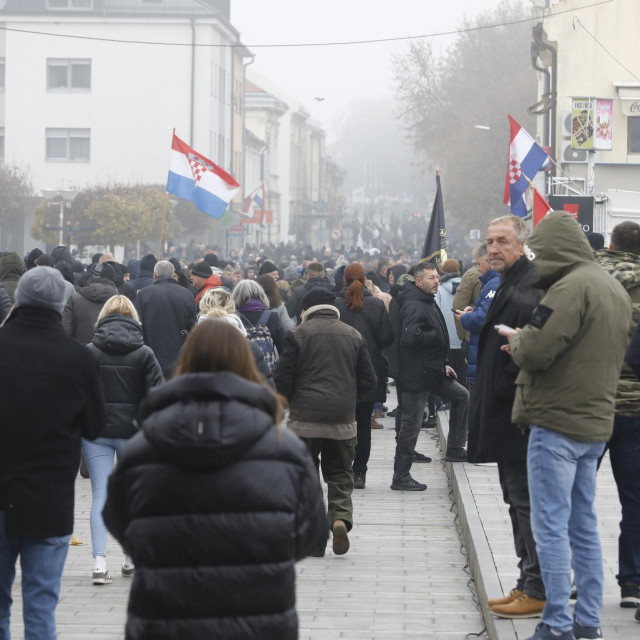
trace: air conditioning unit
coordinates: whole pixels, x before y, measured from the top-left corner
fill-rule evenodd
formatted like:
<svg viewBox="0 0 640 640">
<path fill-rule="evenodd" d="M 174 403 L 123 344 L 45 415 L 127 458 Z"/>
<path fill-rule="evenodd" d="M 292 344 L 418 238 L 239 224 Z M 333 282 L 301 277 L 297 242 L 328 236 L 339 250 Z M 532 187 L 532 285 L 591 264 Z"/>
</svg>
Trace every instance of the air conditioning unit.
<svg viewBox="0 0 640 640">
<path fill-rule="evenodd" d="M 572 149 L 570 140 L 561 142 L 561 154 L 560 163 L 588 163 L 588 151 L 583 149 Z"/>
<path fill-rule="evenodd" d="M 572 111 L 566 110 L 562 112 L 561 123 L 562 135 L 561 133 L 563 139 L 570 139 L 572 134 Z"/>
</svg>

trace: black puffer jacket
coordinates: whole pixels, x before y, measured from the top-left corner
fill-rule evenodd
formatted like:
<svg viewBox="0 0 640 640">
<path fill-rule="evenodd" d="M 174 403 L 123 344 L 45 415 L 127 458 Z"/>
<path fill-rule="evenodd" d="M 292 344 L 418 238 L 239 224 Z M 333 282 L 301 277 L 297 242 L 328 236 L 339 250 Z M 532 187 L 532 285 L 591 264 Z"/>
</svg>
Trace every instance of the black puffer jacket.
<svg viewBox="0 0 640 640">
<path fill-rule="evenodd" d="M 108 499 L 103 514 L 107 526 L 137 565 L 129 601 L 126 638 L 157 640 L 293 640 L 298 637 L 295 604 L 295 563 L 326 542 L 328 523 L 317 472 L 303 444 L 289 431 L 278 432 L 274 424 L 275 401 L 271 390 L 227 372 L 183 375 L 150 392 L 141 405 L 142 432 L 132 439 L 109 481 Z"/>
<path fill-rule="evenodd" d="M 106 403 L 107 423 L 100 437 L 111 438 L 131 438 L 136 432 L 133 423 L 139 403 L 151 387 L 161 384 L 163 380 L 160 366 L 151 349 L 143 344 L 142 326 L 133 319 L 120 314 L 113 314 L 102 319 L 98 324 L 92 343 L 88 346 L 100 365 L 100 374 Z"/>
<path fill-rule="evenodd" d="M 399 366 L 402 390 L 411 392 L 428 390 L 438 384 L 445 375 L 445 367 L 449 345 L 449 338 L 445 320 L 435 301 L 435 296 L 424 292 L 412 282 L 407 282 L 396 298 L 400 308 L 400 313 Z"/>
<path fill-rule="evenodd" d="M 387 374 L 387 362 L 381 350 L 391 345 L 393 341 L 393 334 L 388 314 L 383 301 L 373 297 L 367 288 L 363 289 L 364 304 L 361 311 L 353 311 L 348 308 L 344 297 L 347 289 L 345 286 L 336 299 L 335 304 L 340 314 L 340 320 L 346 324 L 354 328 L 362 335 L 366 342 L 366 346 L 376 373 L 377 385 L 375 390 L 360 400 L 360 402 L 384 402 L 386 398 Z"/>
<path fill-rule="evenodd" d="M 80 291 L 70 296 L 63 311 L 62 318 L 62 325 L 65 332 L 79 343 L 85 345 L 92 341 L 97 320 L 104 303 L 111 297 L 118 294 L 115 284 L 110 279 L 100 278 L 93 278 L 86 286 L 82 287 Z"/>
<path fill-rule="evenodd" d="M 12 303 L 4 287 L 0 283 L 0 322 L 2 322 L 9 312 L 12 306 Z"/>
</svg>

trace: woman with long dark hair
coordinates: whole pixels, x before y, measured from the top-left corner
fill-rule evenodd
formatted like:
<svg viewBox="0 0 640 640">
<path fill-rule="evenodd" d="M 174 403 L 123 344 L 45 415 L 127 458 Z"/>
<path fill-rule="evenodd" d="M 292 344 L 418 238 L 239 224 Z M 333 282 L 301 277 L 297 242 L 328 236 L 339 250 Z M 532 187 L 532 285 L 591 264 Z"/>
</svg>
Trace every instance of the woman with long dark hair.
<svg viewBox="0 0 640 640">
<path fill-rule="evenodd" d="M 344 287 L 336 299 L 336 306 L 340 313 L 340 320 L 359 331 L 365 339 L 367 348 L 377 376 L 377 384 L 376 389 L 356 404 L 357 439 L 358 439 L 353 467 L 355 479 L 353 488 L 364 489 L 366 484 L 366 475 L 371 445 L 371 416 L 374 404 L 386 401 L 387 365 L 381 350 L 393 343 L 393 335 L 387 311 L 383 302 L 373 297 L 365 285 L 365 271 L 359 263 L 348 265 L 344 272 Z"/>
<path fill-rule="evenodd" d="M 132 440 L 110 481 L 104 520 L 138 567 L 131 590 L 126 629 L 126 640 L 158 639 L 293 640 L 299 636 L 295 601 L 295 562 L 327 542 L 328 524 L 318 476 L 303 443 L 287 430 L 279 430 L 284 401 L 264 383 L 244 336 L 225 320 L 211 319 L 197 325 L 186 340 L 174 379 L 150 393 L 140 407 L 141 432 Z"/>
<path fill-rule="evenodd" d="M 259 275 L 256 281 L 263 289 L 269 301 L 269 309 L 278 313 L 279 324 L 286 333 L 297 324 L 290 317 L 288 313 L 283 299 L 276 281 L 271 275 L 267 274 Z"/>
</svg>

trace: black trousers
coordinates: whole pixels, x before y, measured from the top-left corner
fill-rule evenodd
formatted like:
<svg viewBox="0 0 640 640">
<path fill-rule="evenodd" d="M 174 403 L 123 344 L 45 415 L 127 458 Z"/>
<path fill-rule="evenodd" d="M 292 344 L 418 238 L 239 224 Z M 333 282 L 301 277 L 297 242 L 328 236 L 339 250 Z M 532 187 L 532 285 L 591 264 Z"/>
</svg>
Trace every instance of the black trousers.
<svg viewBox="0 0 640 640">
<path fill-rule="evenodd" d="M 353 467 L 353 471 L 355 475 L 366 474 L 367 470 L 367 464 L 370 456 L 371 446 L 371 419 L 374 403 L 372 402 L 356 403 L 357 442 Z"/>
<path fill-rule="evenodd" d="M 516 586 L 520 590 L 532 597 L 539 599 L 545 599 L 545 589 L 537 556 L 534 538 L 531 529 L 527 466 L 527 461 L 498 462 L 499 479 L 503 494 L 504 502 L 509 505 L 509 513 L 512 525 L 516 554 L 520 560 L 518 566 L 520 573 Z"/>
</svg>

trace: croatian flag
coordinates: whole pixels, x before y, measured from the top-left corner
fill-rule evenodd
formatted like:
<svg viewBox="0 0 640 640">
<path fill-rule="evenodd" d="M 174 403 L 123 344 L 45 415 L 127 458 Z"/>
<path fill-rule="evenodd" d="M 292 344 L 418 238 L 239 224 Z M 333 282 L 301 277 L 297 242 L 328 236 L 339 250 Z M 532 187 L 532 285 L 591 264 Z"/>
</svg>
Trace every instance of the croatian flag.
<svg viewBox="0 0 640 640">
<path fill-rule="evenodd" d="M 546 200 L 538 191 L 534 186 L 533 209 L 533 227 L 535 228 L 540 221 L 550 212 L 554 211 Z"/>
<path fill-rule="evenodd" d="M 176 136 L 174 131 L 173 137 L 167 187 L 167 192 L 193 202 L 200 211 L 217 219 L 222 217 L 229 203 L 237 193 L 240 185 L 232 176 L 208 159 L 197 152 Z"/>
<path fill-rule="evenodd" d="M 254 190 L 254 192 L 246 197 L 243 202 L 242 213 L 245 217 L 254 218 L 256 209 L 262 211 L 262 201 L 261 197 L 256 193 L 259 187 Z"/>
<path fill-rule="evenodd" d="M 534 176 L 548 159 L 548 155 L 534 140 L 512 117 L 508 115 L 510 126 L 510 136 L 509 157 L 506 176 L 504 199 L 505 204 L 510 204 L 512 214 L 521 217 L 526 217 L 528 212 L 524 197 L 529 184 L 526 178 L 533 180 Z"/>
</svg>

